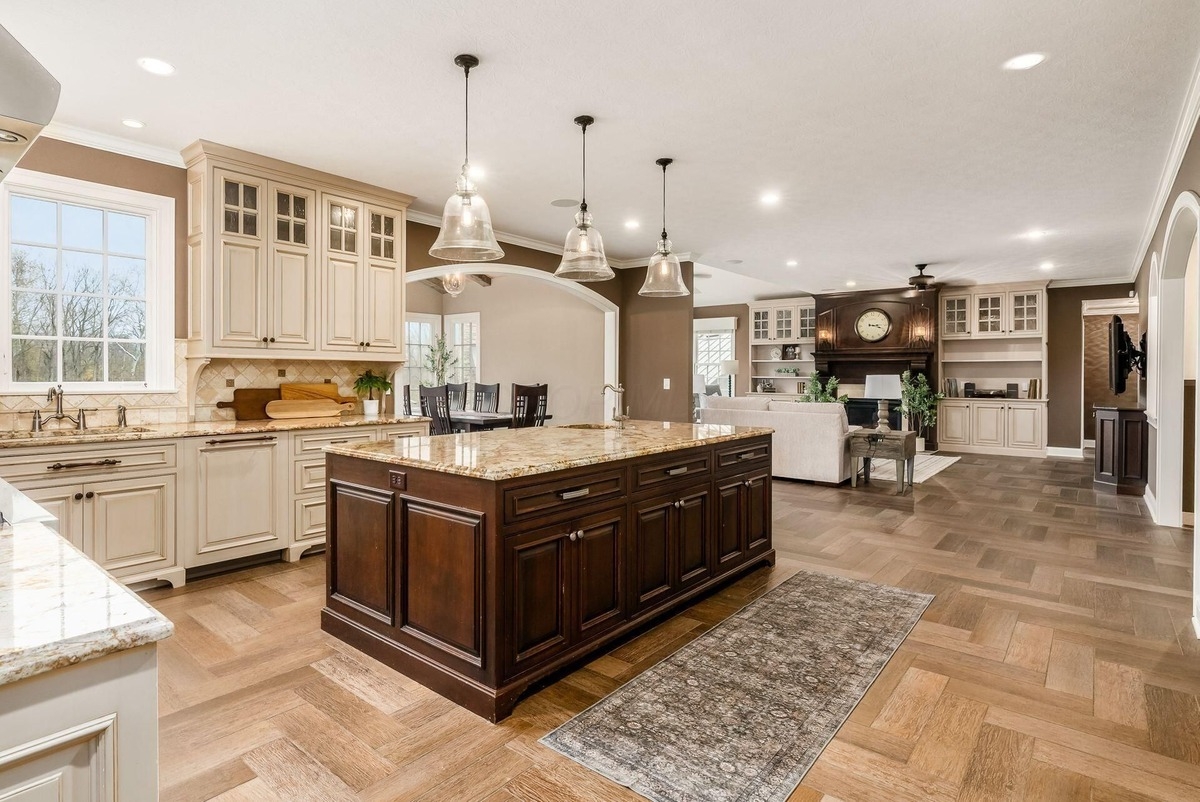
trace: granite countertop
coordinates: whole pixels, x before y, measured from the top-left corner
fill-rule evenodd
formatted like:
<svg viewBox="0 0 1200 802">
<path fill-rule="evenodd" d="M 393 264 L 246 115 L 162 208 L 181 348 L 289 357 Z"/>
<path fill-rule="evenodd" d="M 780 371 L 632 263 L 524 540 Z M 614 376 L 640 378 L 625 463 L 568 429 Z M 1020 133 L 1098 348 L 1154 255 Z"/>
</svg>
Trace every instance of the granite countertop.
<svg viewBox="0 0 1200 802">
<path fill-rule="evenodd" d="M 394 415 L 365 416 L 361 415 L 341 415 L 336 417 L 327 417 L 295 419 L 175 423 L 128 427 L 121 429 L 114 427 L 101 427 L 81 432 L 70 429 L 47 429 L 38 435 L 27 431 L 0 433 L 0 449 L 146 440 L 209 436 L 279 432 L 297 430 L 428 422 L 428 418 L 416 416 Z"/>
<path fill-rule="evenodd" d="M 392 443 L 339 444 L 327 447 L 326 452 L 496 481 L 678 450 L 774 433 L 770 428 L 646 421 L 628 421 L 622 431 L 612 426 L 584 424 L 585 429 L 569 426 L 510 429 L 409 439 Z"/>
<path fill-rule="evenodd" d="M 55 520 L 17 490 L 0 479 L 0 510 L 18 522 L 0 529 L 0 685 L 160 640 L 172 635 L 174 625 L 43 522 Z"/>
</svg>

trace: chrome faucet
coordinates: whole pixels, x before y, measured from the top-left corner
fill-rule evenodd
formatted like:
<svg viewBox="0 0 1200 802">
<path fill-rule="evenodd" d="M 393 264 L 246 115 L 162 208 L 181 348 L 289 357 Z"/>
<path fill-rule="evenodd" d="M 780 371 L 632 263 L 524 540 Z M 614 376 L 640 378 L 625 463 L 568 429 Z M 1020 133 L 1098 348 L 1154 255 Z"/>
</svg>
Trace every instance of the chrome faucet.
<svg viewBox="0 0 1200 802">
<path fill-rule="evenodd" d="M 117 428 L 125 428 L 127 425 L 127 409 L 125 405 L 118 405 L 116 409 L 117 419 Z"/>
<path fill-rule="evenodd" d="M 55 401 L 55 411 L 53 415 L 42 416 L 39 412 L 35 412 L 32 430 L 36 432 L 42 431 L 43 422 L 65 420 L 73 424 L 77 430 L 83 431 L 87 430 L 86 413 L 98 411 L 94 408 L 79 408 L 77 417 L 63 412 L 63 399 L 65 394 L 60 383 L 59 385 L 50 387 L 47 392 L 47 401 Z"/>
<path fill-rule="evenodd" d="M 47 401 L 55 401 L 55 417 L 59 418 L 63 417 L 63 397 L 64 395 L 61 383 L 57 387 L 51 386 L 47 393 Z"/>
<path fill-rule="evenodd" d="M 620 410 L 623 406 L 623 398 L 624 390 L 622 385 L 619 383 L 615 386 L 608 384 L 604 385 L 601 392 L 602 398 L 606 391 L 611 389 L 614 393 L 616 397 L 614 407 L 612 413 L 612 420 L 617 423 L 617 429 L 623 429 L 625 421 L 629 420 L 629 407 L 625 406 L 625 414 L 621 414 Z"/>
</svg>

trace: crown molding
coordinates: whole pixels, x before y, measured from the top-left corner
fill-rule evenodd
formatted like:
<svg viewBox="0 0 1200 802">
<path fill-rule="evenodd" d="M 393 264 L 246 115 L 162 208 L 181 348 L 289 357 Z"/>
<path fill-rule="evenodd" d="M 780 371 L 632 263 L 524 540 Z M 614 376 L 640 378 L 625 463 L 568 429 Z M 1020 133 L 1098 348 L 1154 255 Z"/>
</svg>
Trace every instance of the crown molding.
<svg viewBox="0 0 1200 802">
<path fill-rule="evenodd" d="M 1153 205 L 1136 252 L 1136 259 L 1131 268 L 1128 280 L 1135 281 L 1141 265 L 1145 260 L 1155 232 L 1170 200 L 1169 193 L 1175 182 L 1184 158 L 1200 120 L 1200 58 L 1193 68 L 1187 93 L 1175 129 L 1167 159 L 1160 177 Z"/>
<path fill-rule="evenodd" d="M 1049 281 L 1048 289 L 1110 285 L 1119 285 L 1132 283 L 1134 279 L 1120 276 L 1112 276 L 1110 277 L 1101 277 L 1055 280 Z"/>
<path fill-rule="evenodd" d="M 181 154 L 168 148 L 151 145 L 62 123 L 52 121 L 41 131 L 41 136 L 55 139 L 96 149 L 180 168 L 184 167 L 184 161 Z"/>
</svg>

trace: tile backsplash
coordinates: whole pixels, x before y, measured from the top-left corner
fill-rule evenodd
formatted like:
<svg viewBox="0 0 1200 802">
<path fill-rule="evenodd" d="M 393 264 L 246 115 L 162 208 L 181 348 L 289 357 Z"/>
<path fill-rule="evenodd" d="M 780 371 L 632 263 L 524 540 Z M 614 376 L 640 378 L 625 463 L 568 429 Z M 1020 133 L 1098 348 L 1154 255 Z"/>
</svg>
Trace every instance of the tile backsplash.
<svg viewBox="0 0 1200 802">
<path fill-rule="evenodd" d="M 353 396 L 353 383 L 360 373 L 369 368 L 378 373 L 387 373 L 388 363 L 270 360 L 214 359 L 199 373 L 196 390 L 196 421 L 233 420 L 233 410 L 216 408 L 217 401 L 232 401 L 234 388 L 275 387 L 282 383 L 324 383 L 327 379 L 337 384 L 342 395 Z M 99 409 L 87 417 L 91 427 L 116 425 L 116 406 L 127 406 L 127 421 L 130 426 L 188 421 L 187 400 L 186 340 L 177 340 L 175 344 L 176 392 L 151 394 L 67 394 L 64 407 L 67 412 L 81 407 Z M 31 411 L 52 408 L 43 395 L 1 395 L 0 400 L 0 429 L 29 429 Z"/>
</svg>

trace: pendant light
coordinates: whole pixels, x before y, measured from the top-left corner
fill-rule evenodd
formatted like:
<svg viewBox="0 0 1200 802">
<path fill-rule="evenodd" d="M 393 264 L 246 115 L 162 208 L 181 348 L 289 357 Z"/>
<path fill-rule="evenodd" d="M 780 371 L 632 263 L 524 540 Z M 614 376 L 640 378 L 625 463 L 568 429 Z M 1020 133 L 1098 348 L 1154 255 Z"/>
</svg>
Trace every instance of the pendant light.
<svg viewBox="0 0 1200 802">
<path fill-rule="evenodd" d="M 443 276 L 442 283 L 444 290 L 452 297 L 457 297 L 463 292 L 465 285 L 465 279 L 462 273 L 456 272 Z"/>
<path fill-rule="evenodd" d="M 671 251 L 672 243 L 668 238 L 665 221 L 666 203 L 666 169 L 674 160 L 666 157 L 657 159 L 656 163 L 662 168 L 663 178 L 662 202 L 663 208 L 663 228 L 656 253 L 652 256 L 647 267 L 645 282 L 639 291 L 639 295 L 650 297 L 682 297 L 690 294 L 684 282 L 679 258 Z"/>
<path fill-rule="evenodd" d="M 613 278 L 615 274 L 607 262 L 600 233 L 592 227 L 592 216 L 588 209 L 586 199 L 586 128 L 595 122 L 593 117 L 584 115 L 575 118 L 574 122 L 582 128 L 582 184 L 583 188 L 579 210 L 575 215 L 575 226 L 567 234 L 561 263 L 555 272 L 555 276 L 582 282 L 602 281 Z"/>
<path fill-rule="evenodd" d="M 454 262 L 474 262 L 489 261 L 501 258 L 504 254 L 495 237 L 487 204 L 476 190 L 469 174 L 469 72 L 480 63 L 474 55 L 462 54 L 455 58 L 454 63 L 463 69 L 465 94 L 464 161 L 455 192 L 445 203 L 440 233 L 428 253 L 433 257 Z"/>
</svg>

